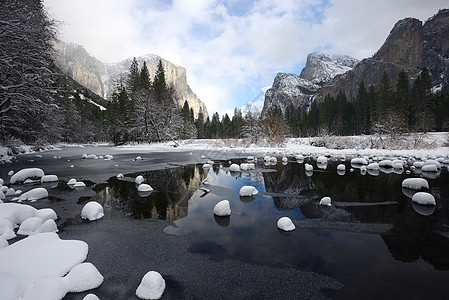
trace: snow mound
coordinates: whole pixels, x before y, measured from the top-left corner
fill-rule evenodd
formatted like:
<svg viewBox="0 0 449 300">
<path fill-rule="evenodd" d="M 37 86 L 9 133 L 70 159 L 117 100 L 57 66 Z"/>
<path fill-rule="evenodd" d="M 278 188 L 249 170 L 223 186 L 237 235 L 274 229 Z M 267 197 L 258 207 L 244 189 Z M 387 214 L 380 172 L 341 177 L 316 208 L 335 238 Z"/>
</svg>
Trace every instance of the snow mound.
<svg viewBox="0 0 449 300">
<path fill-rule="evenodd" d="M 9 220 L 5 219 L 0 219 L 0 236 L 5 239 L 8 240 L 16 237 L 16 235 L 14 232 L 14 227 L 13 223 Z"/>
<path fill-rule="evenodd" d="M 240 166 L 237 164 L 234 163 L 230 165 L 229 170 L 231 172 L 239 172 L 240 170 Z"/>
<path fill-rule="evenodd" d="M 12 176 L 14 173 L 13 169 L 12 171 L 11 169 L 8 173 L 8 176 Z M 3 184 L 3 183 L 2 182 L 2 184 Z"/>
<path fill-rule="evenodd" d="M 317 161 L 317 163 L 322 164 L 327 164 L 328 161 L 326 157 L 324 156 L 318 156 Z"/>
<path fill-rule="evenodd" d="M 248 156 L 247 159 L 249 161 L 254 161 L 255 159 L 255 157 L 253 156 Z"/>
<path fill-rule="evenodd" d="M 81 181 L 77 181 L 74 185 L 74 188 L 79 188 L 86 187 L 85 183 Z"/>
<path fill-rule="evenodd" d="M 115 177 L 118 178 L 124 178 L 124 175 L 120 173 Z"/>
<path fill-rule="evenodd" d="M 367 165 L 367 169 L 370 170 L 378 170 L 380 166 L 379 167 L 379 163 L 373 162 L 375 163 L 371 163 Z"/>
<path fill-rule="evenodd" d="M 202 167 L 204 168 L 202 169 L 210 169 L 211 167 L 211 165 L 206 163 L 205 164 L 204 163 Z"/>
<path fill-rule="evenodd" d="M 85 296 L 82 300 L 101 300 L 94 294 L 89 294 Z"/>
<path fill-rule="evenodd" d="M 13 196 L 17 193 L 16 192 L 13 188 L 9 188 L 6 193 L 5 196 Z"/>
<path fill-rule="evenodd" d="M 283 163 L 287 163 L 288 162 L 288 158 L 287 157 L 283 157 L 282 160 Z"/>
<path fill-rule="evenodd" d="M 19 228 L 19 229 L 17 232 L 17 234 L 26 235 L 30 235 L 35 231 L 41 227 L 44 221 L 41 218 L 37 217 L 30 217 L 23 221 Z"/>
<path fill-rule="evenodd" d="M 13 244 L 3 249 L 0 256 L 0 287 L 3 299 L 62 299 L 66 293 L 61 293 L 61 289 L 65 284 L 60 284 L 61 277 L 68 273 L 72 268 L 85 260 L 88 252 L 88 246 L 85 242 L 72 240 L 61 240 L 56 233 L 43 233 L 28 237 Z"/>
<path fill-rule="evenodd" d="M 416 168 L 422 168 L 424 166 L 424 162 L 422 161 L 417 161 L 413 163 L 413 166 Z"/>
<path fill-rule="evenodd" d="M 254 196 L 258 194 L 258 190 L 255 187 L 251 186 L 244 186 L 240 189 L 239 194 L 242 197 Z"/>
<path fill-rule="evenodd" d="M 75 178 L 71 178 L 67 183 L 69 185 L 75 185 L 77 181 Z"/>
<path fill-rule="evenodd" d="M 441 169 L 441 165 L 439 161 L 430 159 L 428 160 L 424 163 L 424 166 L 431 165 L 435 165 L 437 169 Z"/>
<path fill-rule="evenodd" d="M 9 246 L 9 244 L 7 240 L 8 239 L 6 239 L 2 236 L 0 236 L 0 250 L 5 248 Z"/>
<path fill-rule="evenodd" d="M 361 157 L 356 157 L 351 159 L 351 164 L 356 165 L 367 165 L 368 163 L 366 159 Z"/>
<path fill-rule="evenodd" d="M 0 200 L 2 200 L 6 198 L 6 196 L 3 191 L 0 190 Z"/>
<path fill-rule="evenodd" d="M 436 202 L 434 197 L 432 194 L 425 192 L 418 192 L 413 195 L 412 200 L 414 202 L 421 205 L 436 205 Z"/>
<path fill-rule="evenodd" d="M 278 220 L 277 225 L 277 227 L 282 230 L 285 231 L 293 231 L 295 228 L 295 226 L 289 217 L 282 217 Z"/>
<path fill-rule="evenodd" d="M 42 199 L 48 197 L 48 191 L 44 188 L 36 188 L 22 194 L 19 198 L 19 201 L 30 201 Z"/>
<path fill-rule="evenodd" d="M 346 170 L 346 166 L 344 164 L 340 164 L 337 166 L 337 170 L 340 171 L 345 171 Z"/>
<path fill-rule="evenodd" d="M 162 295 L 165 289 L 165 281 L 159 273 L 155 271 L 151 271 L 146 273 L 136 291 L 136 296 L 142 299 L 159 299 Z"/>
<path fill-rule="evenodd" d="M 144 179 L 142 175 L 140 175 L 135 178 L 135 183 L 139 185 L 143 183 L 144 181 Z"/>
<path fill-rule="evenodd" d="M 326 206 L 331 206 L 331 198 L 329 197 L 324 197 L 320 200 L 319 205 Z"/>
<path fill-rule="evenodd" d="M 309 164 L 306 163 L 305 165 L 305 169 L 306 173 L 308 171 L 313 171 L 313 166 Z"/>
<path fill-rule="evenodd" d="M 64 278 L 67 283 L 67 288 L 68 292 L 81 292 L 99 287 L 103 282 L 104 278 L 93 264 L 89 263 L 81 263 L 72 268 L 68 274 Z"/>
<path fill-rule="evenodd" d="M 386 168 L 393 168 L 393 161 L 391 160 L 381 160 L 379 163 L 379 167 Z"/>
<path fill-rule="evenodd" d="M 50 219 L 48 219 L 36 230 L 29 235 L 33 235 L 41 233 L 45 233 L 54 232 L 54 233 L 59 231 L 56 224 L 54 220 Z"/>
<path fill-rule="evenodd" d="M 138 188 L 138 192 L 145 192 L 152 191 L 153 189 L 150 185 L 146 184 L 140 184 Z"/>
<path fill-rule="evenodd" d="M 90 155 L 84 154 L 82 156 L 83 159 L 98 159 L 98 156 L 94 154 L 88 154 Z"/>
<path fill-rule="evenodd" d="M 253 163 L 242 163 L 240 166 L 240 168 L 242 171 L 253 170 L 255 169 L 255 164 Z"/>
<path fill-rule="evenodd" d="M 402 187 L 405 188 L 416 190 L 427 190 L 429 189 L 429 185 L 426 179 L 422 178 L 405 178 L 402 183 Z"/>
<path fill-rule="evenodd" d="M 10 184 L 19 184 L 24 182 L 25 180 L 30 179 L 39 179 L 43 177 L 45 175 L 42 169 L 38 168 L 26 168 L 19 171 L 13 175 L 10 179 Z"/>
<path fill-rule="evenodd" d="M 222 200 L 215 205 L 214 210 L 213 210 L 215 215 L 222 217 L 231 215 L 231 211 L 230 204 L 228 200 Z"/>
<path fill-rule="evenodd" d="M 44 183 L 50 182 L 54 182 L 58 181 L 58 177 L 55 175 L 45 175 L 41 178 L 41 182 Z"/>
<path fill-rule="evenodd" d="M 81 217 L 84 219 L 88 219 L 89 221 L 93 221 L 101 218 L 105 215 L 104 214 L 103 208 L 101 204 L 95 201 L 91 201 L 84 205 L 84 206 L 81 212 Z"/>
<path fill-rule="evenodd" d="M 433 164 L 430 164 L 422 166 L 421 170 L 423 171 L 421 172 L 438 172 L 438 167 L 435 165 Z"/>
</svg>

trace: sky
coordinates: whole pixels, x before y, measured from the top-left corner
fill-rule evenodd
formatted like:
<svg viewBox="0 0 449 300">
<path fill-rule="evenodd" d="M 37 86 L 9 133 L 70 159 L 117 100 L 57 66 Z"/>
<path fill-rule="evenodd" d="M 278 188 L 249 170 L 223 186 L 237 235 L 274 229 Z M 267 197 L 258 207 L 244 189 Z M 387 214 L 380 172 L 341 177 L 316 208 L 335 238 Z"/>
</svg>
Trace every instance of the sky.
<svg viewBox="0 0 449 300">
<path fill-rule="evenodd" d="M 264 96 L 264 91 L 271 86 L 278 72 L 299 74 L 305 63 L 308 54 L 314 51 L 347 55 L 360 59 L 372 56 L 380 47 L 397 21 L 407 17 L 413 17 L 425 21 L 440 9 L 449 7 L 449 0 L 255 0 L 251 1 L 229 0 L 174 0 L 170 1 L 150 0 L 44 0 L 51 17 L 61 22 L 59 27 L 60 39 L 82 45 L 90 54 L 105 63 L 112 63 L 146 54 L 156 54 L 187 69 L 187 83 L 206 105 L 210 115 L 215 112 L 232 114 L 234 107 L 242 108 L 249 104 L 262 105 Z"/>
</svg>

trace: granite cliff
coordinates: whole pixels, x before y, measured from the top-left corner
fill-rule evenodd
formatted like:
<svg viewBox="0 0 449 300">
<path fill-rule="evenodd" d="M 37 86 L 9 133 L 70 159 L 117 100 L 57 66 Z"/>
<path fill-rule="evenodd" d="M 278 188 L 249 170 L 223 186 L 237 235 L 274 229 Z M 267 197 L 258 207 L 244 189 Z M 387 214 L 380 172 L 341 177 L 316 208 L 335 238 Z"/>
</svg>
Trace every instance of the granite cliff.
<svg viewBox="0 0 449 300">
<path fill-rule="evenodd" d="M 55 46 L 57 57 L 56 59 L 63 72 L 98 95 L 108 100 L 113 92 L 115 82 L 122 77 L 126 76 L 132 62 L 132 58 L 127 59 L 117 63 L 109 64 L 103 63 L 92 56 L 80 45 L 59 41 Z M 156 55 L 149 54 L 136 58 L 140 67 L 145 60 L 152 78 L 156 70 L 159 60 L 161 60 L 165 70 L 166 78 L 168 84 L 173 84 L 175 91 L 175 97 L 179 106 L 182 107 L 185 101 L 188 101 L 190 107 L 193 108 L 196 117 L 201 109 L 206 116 L 208 113 L 205 105 L 190 88 L 187 83 L 186 69 L 170 62 L 161 57 Z"/>
</svg>

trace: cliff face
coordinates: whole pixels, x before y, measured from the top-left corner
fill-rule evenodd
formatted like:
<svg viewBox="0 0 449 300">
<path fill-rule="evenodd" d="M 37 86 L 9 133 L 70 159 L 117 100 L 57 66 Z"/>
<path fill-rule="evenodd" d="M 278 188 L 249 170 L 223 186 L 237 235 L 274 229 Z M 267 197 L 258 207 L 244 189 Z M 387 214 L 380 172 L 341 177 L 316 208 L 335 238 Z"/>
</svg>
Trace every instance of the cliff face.
<svg viewBox="0 0 449 300">
<path fill-rule="evenodd" d="M 318 91 L 320 87 L 312 82 L 299 77 L 298 75 L 285 73 L 278 73 L 271 88 L 267 90 L 265 94 L 264 105 L 261 114 L 263 118 L 276 106 L 280 108 L 283 113 L 285 113 L 286 108 L 292 104 L 296 107 L 306 105 L 310 101 L 312 96 Z"/>
<path fill-rule="evenodd" d="M 343 74 L 335 76 L 332 80 L 323 86 L 316 96 L 316 101 L 322 101 L 327 94 L 335 95 L 340 91 L 345 92 L 348 99 L 353 99 L 356 95 L 360 81 L 363 80 L 367 86 L 371 85 L 378 86 L 381 80 L 384 71 L 386 71 L 393 86 L 399 72 L 403 70 L 407 72 L 412 82 L 418 73 L 425 67 L 429 69 L 433 85 L 438 89 L 445 89 L 449 88 L 449 9 L 441 10 L 441 11 L 423 25 L 421 21 L 411 18 L 407 18 L 397 22 L 384 43 L 377 53 L 370 58 L 362 60 L 358 65 L 351 70 Z"/>
<path fill-rule="evenodd" d="M 82 46 L 74 44 L 69 44 L 60 42 L 55 45 L 58 55 L 57 60 L 61 68 L 65 73 L 103 98 L 109 99 L 113 92 L 114 85 L 117 80 L 126 76 L 131 64 L 132 59 L 128 59 L 114 64 L 105 64 L 89 54 Z M 157 68 L 157 63 L 161 60 L 165 70 L 167 84 L 173 84 L 175 91 L 175 97 L 179 106 L 182 107 L 185 101 L 188 101 L 190 107 L 193 108 L 196 118 L 201 109 L 206 117 L 208 113 L 205 105 L 190 88 L 187 83 L 186 72 L 185 68 L 174 64 L 156 55 L 151 54 L 136 58 L 140 67 L 146 62 L 151 77 L 153 77 Z"/>
</svg>

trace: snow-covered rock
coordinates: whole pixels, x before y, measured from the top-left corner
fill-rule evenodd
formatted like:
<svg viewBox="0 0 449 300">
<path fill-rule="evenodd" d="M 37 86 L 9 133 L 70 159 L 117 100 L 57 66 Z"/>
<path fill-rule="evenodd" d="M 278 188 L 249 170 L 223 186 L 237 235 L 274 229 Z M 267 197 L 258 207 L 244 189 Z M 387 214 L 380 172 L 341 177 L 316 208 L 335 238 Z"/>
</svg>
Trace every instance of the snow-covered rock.
<svg viewBox="0 0 449 300">
<path fill-rule="evenodd" d="M 90 221 L 98 220 L 104 216 L 104 213 L 103 208 L 101 204 L 95 201 L 91 201 L 84 205 L 84 206 L 81 212 L 81 218 L 86 219 Z"/>
<path fill-rule="evenodd" d="M 329 197 L 324 197 L 320 200 L 319 205 L 326 206 L 331 206 L 331 198 Z"/>
<path fill-rule="evenodd" d="M 94 294 L 89 294 L 85 296 L 82 300 L 101 300 Z"/>
<path fill-rule="evenodd" d="M 54 175 L 45 175 L 41 178 L 41 182 L 43 183 L 52 182 L 57 182 L 58 180 L 58 176 Z"/>
<path fill-rule="evenodd" d="M 313 166 L 309 164 L 306 163 L 305 166 L 305 170 L 306 172 L 311 171 L 313 171 Z"/>
<path fill-rule="evenodd" d="M 288 162 L 288 158 L 287 157 L 283 157 L 282 160 L 283 163 L 287 163 Z"/>
<path fill-rule="evenodd" d="M 351 159 L 351 165 L 367 165 L 368 163 L 368 162 L 365 158 L 361 157 L 356 157 Z"/>
<path fill-rule="evenodd" d="M 346 166 L 343 164 L 339 164 L 337 167 L 337 171 L 345 171 L 346 170 Z"/>
<path fill-rule="evenodd" d="M 77 181 L 73 186 L 75 187 L 73 188 L 81 188 L 86 187 L 85 183 L 81 181 Z"/>
<path fill-rule="evenodd" d="M 138 192 L 146 192 L 153 191 L 153 189 L 150 185 L 146 184 L 140 184 L 138 187 Z"/>
<path fill-rule="evenodd" d="M 207 164 L 203 164 L 202 168 L 203 166 L 203 169 L 210 169 L 211 167 L 211 165 L 206 163 Z"/>
<path fill-rule="evenodd" d="M 248 156 L 247 159 L 249 161 L 254 161 L 255 159 L 255 157 L 253 156 Z"/>
<path fill-rule="evenodd" d="M 437 169 L 441 169 L 441 165 L 439 161 L 430 159 L 425 162 L 423 167 L 429 165 L 435 165 Z"/>
<path fill-rule="evenodd" d="M 75 178 L 71 178 L 67 183 L 69 185 L 75 185 L 77 181 Z"/>
<path fill-rule="evenodd" d="M 251 186 L 244 186 L 240 189 L 239 194 L 241 197 L 245 197 L 254 196 L 258 194 L 258 191 L 255 187 Z"/>
<path fill-rule="evenodd" d="M 165 289 L 165 281 L 159 273 L 155 271 L 151 271 L 146 273 L 136 291 L 136 296 L 142 299 L 160 299 Z"/>
<path fill-rule="evenodd" d="M 413 163 L 413 166 L 416 168 L 421 168 L 423 167 L 425 162 L 423 161 L 417 161 Z"/>
<path fill-rule="evenodd" d="M 44 220 L 38 217 L 30 217 L 23 221 L 19 228 L 19 231 L 18 229 L 17 234 L 25 235 L 29 235 L 41 227 L 44 222 Z"/>
<path fill-rule="evenodd" d="M 239 172 L 240 170 L 240 166 L 237 164 L 234 163 L 230 165 L 229 170 L 232 172 Z"/>
<path fill-rule="evenodd" d="M 282 230 L 285 231 L 293 231 L 295 228 L 295 226 L 289 217 L 281 217 L 277 222 L 277 227 Z"/>
<path fill-rule="evenodd" d="M 19 201 L 30 201 L 42 199 L 48 197 L 48 191 L 44 188 L 36 188 L 22 194 L 19 198 Z"/>
<path fill-rule="evenodd" d="M 7 240 L 17 237 L 14 231 L 14 225 L 10 220 L 6 219 L 1 219 L 0 217 L 0 236 Z"/>
<path fill-rule="evenodd" d="M 135 179 L 135 183 L 139 185 L 143 183 L 144 181 L 144 177 L 141 175 L 137 176 Z"/>
<path fill-rule="evenodd" d="M 18 184 L 22 183 L 27 179 L 40 179 L 45 175 L 42 169 L 38 168 L 26 168 L 19 171 L 13 175 L 10 179 L 10 184 Z"/>
<path fill-rule="evenodd" d="M 9 244 L 7 240 L 7 239 L 0 235 L 0 250 L 1 250 L 9 246 Z"/>
<path fill-rule="evenodd" d="M 0 200 L 4 200 L 6 197 L 5 193 L 2 191 L 0 191 Z"/>
<path fill-rule="evenodd" d="M 228 200 L 222 200 L 216 204 L 213 211 L 215 215 L 222 217 L 225 216 L 229 216 L 231 215 L 231 211 L 230 204 Z"/>
<path fill-rule="evenodd" d="M 421 190 L 427 190 L 429 189 L 429 185 L 426 179 L 422 178 L 407 178 L 403 180 L 402 185 L 403 188 L 406 188 L 420 191 Z"/>
<path fill-rule="evenodd" d="M 13 169 L 12 171 L 11 169 L 8 173 L 8 176 L 12 176 L 14 173 Z M 3 183 L 2 182 L 2 184 L 3 184 Z"/>
<path fill-rule="evenodd" d="M 15 192 L 14 188 L 9 188 L 5 194 L 5 196 L 12 196 L 16 195 L 16 190 Z"/>
<path fill-rule="evenodd" d="M 379 162 L 379 167 L 384 168 L 393 168 L 393 161 L 391 160 L 383 160 Z"/>
<path fill-rule="evenodd" d="M 371 163 L 367 165 L 367 169 L 370 170 L 378 170 L 380 166 L 379 167 L 379 163 L 375 162 L 373 163 Z"/>
<path fill-rule="evenodd" d="M 59 231 L 56 224 L 54 220 L 50 219 L 48 219 L 36 230 L 31 233 L 30 235 L 38 234 L 42 233 L 57 232 Z"/>
<path fill-rule="evenodd" d="M 433 164 L 430 164 L 422 166 L 421 170 L 423 171 L 421 172 L 438 172 L 438 167 L 435 165 Z"/>
<path fill-rule="evenodd" d="M 425 192 L 418 192 L 413 195 L 412 200 L 414 202 L 421 205 L 436 205 L 436 202 L 434 197 L 432 194 Z"/>
<path fill-rule="evenodd" d="M 324 156 L 318 156 L 317 159 L 317 163 L 320 164 L 327 164 L 328 161 L 326 157 Z"/>
<path fill-rule="evenodd" d="M 124 178 L 124 175 L 121 173 L 120 173 L 115 177 L 119 179 L 121 178 Z"/>
</svg>

